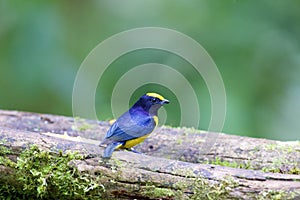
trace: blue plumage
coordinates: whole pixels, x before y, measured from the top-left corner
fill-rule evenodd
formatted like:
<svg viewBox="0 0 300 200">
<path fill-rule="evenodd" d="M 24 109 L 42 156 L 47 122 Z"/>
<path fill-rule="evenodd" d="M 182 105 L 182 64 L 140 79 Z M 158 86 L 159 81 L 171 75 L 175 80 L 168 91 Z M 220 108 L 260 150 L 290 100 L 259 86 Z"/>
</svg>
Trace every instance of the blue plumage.
<svg viewBox="0 0 300 200">
<path fill-rule="evenodd" d="M 117 148 L 122 148 L 131 149 L 135 145 L 141 142 L 153 131 L 157 124 L 155 117 L 157 120 L 157 113 L 159 108 L 163 105 L 170 102 L 162 97 L 162 96 L 155 93 L 148 93 L 142 96 L 131 108 L 117 119 L 112 125 L 106 134 L 104 139 L 100 145 L 107 144 L 103 157 L 107 158 L 111 157 L 113 151 Z"/>
</svg>

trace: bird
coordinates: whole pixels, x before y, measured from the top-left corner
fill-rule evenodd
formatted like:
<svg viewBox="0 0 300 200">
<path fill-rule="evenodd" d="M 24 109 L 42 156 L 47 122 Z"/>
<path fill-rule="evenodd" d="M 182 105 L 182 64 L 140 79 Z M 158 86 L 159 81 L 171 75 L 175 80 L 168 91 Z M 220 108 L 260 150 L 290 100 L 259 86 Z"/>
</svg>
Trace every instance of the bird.
<svg viewBox="0 0 300 200">
<path fill-rule="evenodd" d="M 103 154 L 103 158 L 111 158 L 112 154 L 115 149 L 125 149 L 131 151 L 135 153 L 140 153 L 133 149 L 133 145 L 134 146 L 144 141 L 150 134 L 158 124 L 158 111 L 164 104 L 169 104 L 169 100 L 165 99 L 162 95 L 153 92 L 149 92 L 140 97 L 134 105 L 127 111 L 118 118 L 111 126 L 107 132 L 103 140 L 99 145 L 100 146 L 107 144 Z"/>
</svg>

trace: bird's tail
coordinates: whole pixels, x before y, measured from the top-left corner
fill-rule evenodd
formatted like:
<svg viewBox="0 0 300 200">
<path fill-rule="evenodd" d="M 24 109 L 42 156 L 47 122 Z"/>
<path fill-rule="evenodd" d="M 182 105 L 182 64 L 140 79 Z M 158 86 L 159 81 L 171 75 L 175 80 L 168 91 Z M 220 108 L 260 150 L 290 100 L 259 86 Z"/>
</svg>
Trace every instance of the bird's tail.
<svg viewBox="0 0 300 200">
<path fill-rule="evenodd" d="M 108 144 L 104 151 L 103 158 L 110 158 L 114 150 L 119 147 L 123 145 L 125 143 L 121 142 L 115 142 Z"/>
</svg>

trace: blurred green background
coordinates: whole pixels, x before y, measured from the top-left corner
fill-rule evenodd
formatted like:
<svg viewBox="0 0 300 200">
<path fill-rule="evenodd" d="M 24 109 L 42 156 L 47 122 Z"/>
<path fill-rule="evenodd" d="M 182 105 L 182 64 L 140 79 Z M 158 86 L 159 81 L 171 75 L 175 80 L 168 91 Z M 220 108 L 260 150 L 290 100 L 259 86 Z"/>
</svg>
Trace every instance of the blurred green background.
<svg viewBox="0 0 300 200">
<path fill-rule="evenodd" d="M 72 116 L 72 92 L 74 80 L 81 63 L 92 49 L 103 40 L 119 32 L 134 28 L 152 26 L 170 28 L 188 35 L 200 43 L 208 52 L 216 63 L 223 78 L 227 95 L 227 115 L 223 131 L 227 133 L 284 140 L 300 140 L 300 24 L 300 1 L 285 1 L 281 0 L 259 1 L 173 1 L 169 0 L 121 1 L 112 0 L 108 1 L 18 1 L 0 0 L 0 108 L 67 115 Z M 157 62 L 177 68 L 188 77 L 200 96 L 201 122 L 200 129 L 207 129 L 210 117 L 210 98 L 202 78 L 192 78 L 193 72 L 184 70 L 185 62 L 173 54 L 156 50 L 140 50 L 118 58 L 107 71 L 100 81 L 96 97 L 98 117 L 102 120 L 112 118 L 110 103 L 110 96 L 115 83 L 122 74 L 136 65 L 151 62 Z M 138 96 L 148 90 L 160 92 L 173 101 L 173 107 L 166 108 L 168 115 L 167 125 L 178 126 L 180 113 L 175 95 L 165 87 L 154 85 L 146 85 L 140 87 L 132 97 L 131 102 L 135 101 Z"/>
</svg>

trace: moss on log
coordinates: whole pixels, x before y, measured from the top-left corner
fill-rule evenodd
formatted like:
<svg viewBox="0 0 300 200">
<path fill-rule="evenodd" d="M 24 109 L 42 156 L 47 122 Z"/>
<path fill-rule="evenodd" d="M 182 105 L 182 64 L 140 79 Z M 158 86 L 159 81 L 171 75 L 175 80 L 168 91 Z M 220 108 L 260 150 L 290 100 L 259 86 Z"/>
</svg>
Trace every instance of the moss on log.
<svg viewBox="0 0 300 200">
<path fill-rule="evenodd" d="M 175 128 L 165 127 L 156 129 L 150 138 L 137 147 L 147 155 L 141 155 L 123 151 L 115 151 L 111 160 L 101 159 L 103 148 L 97 146 L 98 140 L 102 139 L 109 126 L 109 122 L 99 122 L 81 119 L 59 116 L 11 111 L 0 111 L 0 157 L 0 181 L 1 185 L 0 192 L 6 196 L 3 192 L 10 187 L 25 191 L 21 176 L 26 172 L 23 167 L 30 167 L 28 175 L 30 181 L 40 185 L 33 187 L 38 198 L 55 197 L 46 195 L 64 194 L 65 190 L 59 183 L 59 173 L 72 174 L 64 179 L 80 183 L 75 187 L 82 188 L 79 198 L 93 199 L 97 194 L 99 198 L 138 199 L 275 199 L 291 199 L 298 198 L 300 194 L 300 181 L 299 170 L 300 146 L 299 142 L 282 142 L 206 132 L 185 128 Z M 28 159 L 28 163 L 38 160 L 46 166 L 25 165 L 20 161 Z M 42 176 L 50 188 L 40 186 L 45 182 L 39 182 Z M 83 157 L 77 157 L 67 152 L 77 152 Z M 35 195 L 30 189 L 31 193 L 21 193 L 25 196 Z M 41 170 L 49 169 L 44 177 Z M 60 167 L 53 167 L 59 161 Z"/>
</svg>

